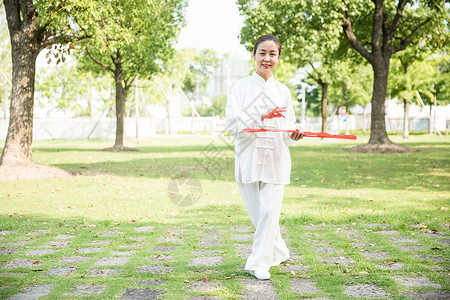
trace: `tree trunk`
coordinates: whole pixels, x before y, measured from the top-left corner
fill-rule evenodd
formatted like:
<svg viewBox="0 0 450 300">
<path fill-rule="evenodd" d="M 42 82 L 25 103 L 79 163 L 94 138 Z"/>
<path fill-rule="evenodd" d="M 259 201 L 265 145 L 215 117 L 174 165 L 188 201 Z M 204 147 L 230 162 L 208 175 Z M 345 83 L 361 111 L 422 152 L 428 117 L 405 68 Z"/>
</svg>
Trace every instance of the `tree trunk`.
<svg viewBox="0 0 450 300">
<path fill-rule="evenodd" d="M 373 65 L 374 73 L 373 93 L 372 100 L 371 127 L 371 131 L 370 135 L 369 144 L 375 145 L 378 144 L 392 144 L 387 135 L 386 129 L 385 110 L 385 101 L 387 88 L 389 65 L 390 57 L 383 59 L 379 59 L 379 61 Z"/>
<path fill-rule="evenodd" d="M 115 72 L 116 94 L 116 132 L 115 143 L 113 147 L 119 149 L 124 148 L 125 140 L 124 129 L 125 109 L 126 95 L 126 91 L 124 87 L 124 82 L 122 65 L 119 56 L 116 66 Z"/>
<path fill-rule="evenodd" d="M 327 100 L 328 84 L 326 83 L 322 82 L 320 83 L 322 90 L 321 105 L 322 125 L 322 132 L 328 132 L 328 121 L 327 119 L 328 117 Z"/>
<path fill-rule="evenodd" d="M 432 104 L 430 104 L 429 115 L 429 128 L 428 132 L 430 135 L 433 134 L 434 128 L 433 128 L 434 126 L 432 118 L 432 106 L 433 108 Z"/>
<path fill-rule="evenodd" d="M 12 90 L 10 106 L 10 114 L 8 132 L 2 155 L 0 161 L 0 165 L 7 165 L 28 164 L 32 163 L 32 146 L 33 124 L 34 89 L 35 81 L 35 68 L 36 58 L 40 50 L 37 45 L 38 43 L 28 34 L 16 31 L 12 34 L 11 43 L 12 65 Z"/>
<path fill-rule="evenodd" d="M 403 100 L 404 104 L 404 114 L 403 131 L 403 137 L 404 139 L 408 139 L 409 137 L 409 104 L 407 100 Z"/>
</svg>

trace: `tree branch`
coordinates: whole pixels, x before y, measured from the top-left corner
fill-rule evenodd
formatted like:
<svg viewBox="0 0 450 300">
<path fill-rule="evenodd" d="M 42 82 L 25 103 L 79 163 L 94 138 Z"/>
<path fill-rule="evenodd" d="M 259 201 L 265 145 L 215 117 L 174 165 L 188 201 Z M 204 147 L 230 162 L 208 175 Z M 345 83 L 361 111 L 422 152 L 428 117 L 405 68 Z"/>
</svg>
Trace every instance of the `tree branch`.
<svg viewBox="0 0 450 300">
<path fill-rule="evenodd" d="M 346 12 L 346 18 L 343 19 L 343 24 L 342 26 L 345 34 L 349 42 L 355 50 L 356 50 L 367 60 L 372 64 L 374 63 L 374 59 L 372 54 L 365 48 L 357 38 L 354 33 L 351 26 L 351 21 L 348 12 Z"/>
<path fill-rule="evenodd" d="M 102 67 L 105 68 L 110 71 L 114 73 L 115 71 L 109 66 L 108 65 L 101 62 L 94 57 L 90 52 L 88 48 L 86 48 L 86 52 L 91 59 L 97 64 Z"/>
<path fill-rule="evenodd" d="M 410 0 L 399 0 L 399 2 L 397 6 L 397 11 L 393 21 L 392 24 L 389 29 L 389 34 L 391 38 L 399 26 L 401 21 L 403 11 L 406 5 Z"/>
<path fill-rule="evenodd" d="M 374 1 L 375 5 L 374 19 L 373 23 L 372 34 L 371 44 L 372 48 L 372 53 L 378 52 L 381 51 L 382 45 L 382 37 L 384 21 L 384 13 L 383 0 L 376 0 Z"/>
<path fill-rule="evenodd" d="M 20 29 L 20 6 L 18 2 L 19 1 L 9 0 L 4 0 L 3 2 L 5 7 L 6 17 L 9 29 L 14 32 Z"/>
<path fill-rule="evenodd" d="M 394 46 L 393 47 L 393 53 L 395 53 L 404 50 L 407 46 L 407 45 L 412 43 L 411 39 L 412 37 L 417 31 L 418 30 L 427 23 L 432 20 L 432 18 L 428 18 L 421 23 L 406 37 L 402 39 L 401 40 L 400 45 Z"/>
</svg>

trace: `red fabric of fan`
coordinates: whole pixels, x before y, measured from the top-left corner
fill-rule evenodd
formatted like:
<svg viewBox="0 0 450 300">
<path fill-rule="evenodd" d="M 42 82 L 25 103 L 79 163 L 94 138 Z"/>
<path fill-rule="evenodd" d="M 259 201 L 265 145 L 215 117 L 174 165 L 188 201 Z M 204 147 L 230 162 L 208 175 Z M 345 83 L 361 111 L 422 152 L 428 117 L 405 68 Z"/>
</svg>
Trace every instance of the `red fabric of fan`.
<svg viewBox="0 0 450 300">
<path fill-rule="evenodd" d="M 249 133 L 254 132 L 296 132 L 301 134 L 305 137 L 313 137 L 328 138 L 347 139 L 351 140 L 355 140 L 358 138 L 354 135 L 333 135 L 326 133 L 323 132 L 317 133 L 305 131 L 302 132 L 297 129 L 298 130 L 291 130 L 273 129 L 269 129 L 259 128 L 257 129 L 245 128 L 244 131 Z"/>
</svg>

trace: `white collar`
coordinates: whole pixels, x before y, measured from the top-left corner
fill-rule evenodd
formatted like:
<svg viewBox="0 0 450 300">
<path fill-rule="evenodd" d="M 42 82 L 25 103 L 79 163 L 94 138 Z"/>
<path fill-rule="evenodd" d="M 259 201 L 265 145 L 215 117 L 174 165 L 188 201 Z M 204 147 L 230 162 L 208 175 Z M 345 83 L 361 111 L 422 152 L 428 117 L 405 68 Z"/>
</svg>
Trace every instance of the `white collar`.
<svg viewBox="0 0 450 300">
<path fill-rule="evenodd" d="M 273 74 L 266 80 L 265 80 L 258 74 L 257 74 L 255 70 L 252 75 L 253 80 L 259 85 L 263 87 L 270 83 L 274 81 Z"/>
</svg>

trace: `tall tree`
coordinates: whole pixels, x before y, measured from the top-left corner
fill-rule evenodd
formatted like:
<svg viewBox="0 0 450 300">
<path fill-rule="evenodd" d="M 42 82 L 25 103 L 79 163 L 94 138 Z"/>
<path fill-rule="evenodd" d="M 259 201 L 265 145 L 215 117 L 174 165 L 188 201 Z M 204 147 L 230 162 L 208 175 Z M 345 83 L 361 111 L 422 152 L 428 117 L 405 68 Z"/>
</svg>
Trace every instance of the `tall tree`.
<svg viewBox="0 0 450 300">
<path fill-rule="evenodd" d="M 112 75 L 115 81 L 116 99 L 115 107 L 116 115 L 116 134 L 114 147 L 106 149 L 111 151 L 131 150 L 125 146 L 125 106 L 128 93 L 137 75 L 143 79 L 149 78 L 156 73 L 160 71 L 163 65 L 174 53 L 174 42 L 184 22 L 183 12 L 186 4 L 186 0 L 156 0 L 151 2 L 144 0 L 113 0 L 102 13 L 102 18 L 99 24 L 99 29 L 91 40 L 86 40 L 83 50 L 86 55 L 80 57 L 80 62 L 84 64 L 84 68 L 98 74 L 108 73 Z"/>
<path fill-rule="evenodd" d="M 87 38 L 86 32 L 79 29 L 89 27 L 93 20 L 97 19 L 99 10 L 97 6 L 100 2 L 91 0 L 46 1 L 20 0 L 3 0 L 10 37 L 12 65 L 12 86 L 9 124 L 7 137 L 0 161 L 1 167 L 10 169 L 15 167 L 19 168 L 24 165 L 32 165 L 32 143 L 33 121 L 34 90 L 36 57 L 42 49 L 52 47 L 52 45 L 72 43 L 77 40 Z M 63 51 L 68 48 L 59 48 Z"/>
<path fill-rule="evenodd" d="M 370 1 L 350 0 L 318 0 L 314 1 L 296 0 L 289 1 L 273 0 L 238 1 L 244 8 L 251 11 L 260 6 L 262 12 L 255 16 L 267 22 L 258 22 L 257 29 L 262 29 L 277 34 L 277 30 L 271 23 L 276 22 L 284 32 L 301 32 L 300 24 L 310 24 L 318 30 L 307 34 L 299 35 L 298 40 L 302 39 L 313 45 L 318 44 L 322 48 L 337 49 L 341 46 L 351 46 L 358 53 L 360 57 L 368 61 L 372 67 L 374 75 L 373 90 L 372 96 L 371 133 L 369 144 L 374 145 L 389 145 L 393 143 L 387 137 L 385 118 L 385 102 L 390 61 L 392 55 L 416 44 L 420 44 L 422 48 L 427 51 L 448 44 L 449 36 L 449 8 L 444 5 L 444 1 L 438 0 L 374 0 Z M 283 3 L 292 8 L 285 10 Z M 303 49 L 295 49 L 302 54 Z M 241 35 L 246 36 L 244 30 Z"/>
<path fill-rule="evenodd" d="M 243 27 L 241 31 L 241 42 L 246 45 L 250 51 L 257 37 L 264 34 L 272 34 L 277 36 L 282 42 L 282 56 L 285 61 L 299 68 L 303 68 L 307 73 L 309 78 L 313 79 L 321 88 L 321 103 L 322 131 L 328 131 L 328 90 L 336 73 L 334 69 L 334 63 L 340 58 L 336 54 L 339 44 L 329 42 L 334 40 L 329 37 L 330 33 L 324 30 L 321 25 L 319 27 L 317 20 L 310 20 L 312 13 L 308 10 L 316 7 L 310 6 L 307 10 L 303 1 L 292 1 L 270 0 L 250 1 L 238 0 L 240 10 L 246 19 Z"/>
</svg>

